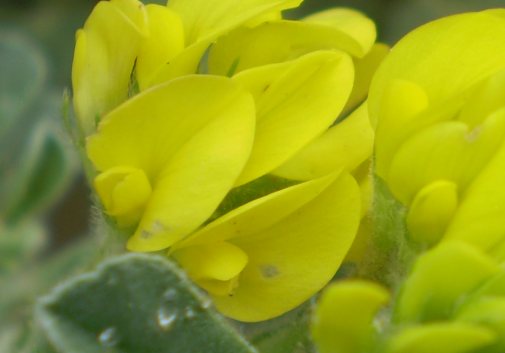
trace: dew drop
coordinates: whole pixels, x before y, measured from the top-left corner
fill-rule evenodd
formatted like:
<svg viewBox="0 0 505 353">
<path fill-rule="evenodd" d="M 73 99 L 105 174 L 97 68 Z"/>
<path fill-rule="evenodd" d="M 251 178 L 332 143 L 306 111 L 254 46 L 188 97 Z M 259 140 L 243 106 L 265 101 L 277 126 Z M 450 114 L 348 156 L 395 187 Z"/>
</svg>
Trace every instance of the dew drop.
<svg viewBox="0 0 505 353">
<path fill-rule="evenodd" d="M 102 346 L 107 347 L 113 347 L 119 343 L 119 339 L 118 334 L 116 328 L 112 327 L 111 327 L 104 329 L 98 336 L 98 340 Z"/>
<path fill-rule="evenodd" d="M 192 307 L 188 306 L 189 307 L 186 307 L 184 311 L 184 315 L 186 319 L 190 320 L 196 317 L 196 313 Z"/>
<path fill-rule="evenodd" d="M 162 298 L 164 301 L 168 302 L 172 302 L 176 299 L 178 294 L 176 289 L 174 288 L 170 288 L 163 293 Z"/>
<path fill-rule="evenodd" d="M 163 307 L 158 310 L 157 314 L 157 318 L 158 324 L 162 330 L 167 331 L 173 328 L 178 316 L 176 311 L 168 309 L 168 308 Z"/>
</svg>

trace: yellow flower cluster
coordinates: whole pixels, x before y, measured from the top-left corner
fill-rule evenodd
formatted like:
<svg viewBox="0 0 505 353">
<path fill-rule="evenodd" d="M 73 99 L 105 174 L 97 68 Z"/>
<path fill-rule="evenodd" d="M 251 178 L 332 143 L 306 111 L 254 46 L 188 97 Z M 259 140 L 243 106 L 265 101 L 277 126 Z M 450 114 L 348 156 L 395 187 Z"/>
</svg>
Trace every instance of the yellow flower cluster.
<svg viewBox="0 0 505 353">
<path fill-rule="evenodd" d="M 386 289 L 372 282 L 357 280 L 342 281 L 329 287 L 322 296 L 315 315 L 313 334 L 321 353 L 341 352 L 346 353 L 362 353 L 374 351 L 389 353 L 453 353 L 476 352 L 503 352 L 505 345 L 505 272 L 498 262 L 471 245 L 461 242 L 448 242 L 439 245 L 418 258 L 410 274 L 401 287 L 395 301 L 388 308 L 389 294 Z"/>
<path fill-rule="evenodd" d="M 299 5 L 297 0 L 170 0 L 167 6 L 144 5 L 135 0 L 112 0 L 99 2 L 82 29 L 78 32 L 73 68 L 74 107 L 86 140 L 87 154 L 96 171 L 94 186 L 106 213 L 115 220 L 118 226 L 132 231 L 126 247 L 132 251 L 166 251 L 185 268 L 191 278 L 212 296 L 218 309 L 228 316 L 243 321 L 260 321 L 280 315 L 308 299 L 332 278 L 352 243 L 364 209 L 359 185 L 352 173 L 366 165 L 372 149 L 373 133 L 364 102 L 373 72 L 387 52 L 386 46 L 375 43 L 375 25 L 362 14 L 348 9 L 331 9 L 297 21 L 282 19 L 281 11 Z M 269 175 L 289 182 L 289 187 L 274 189 L 220 214 L 220 206 L 230 194 L 237 193 Z M 361 190 L 366 194 L 367 182 L 363 181 Z"/>
<path fill-rule="evenodd" d="M 505 235 L 505 186 L 505 147 L 503 143 L 505 136 L 505 51 L 499 49 L 505 45 L 505 9 L 453 16 L 427 24 L 412 32 L 396 45 L 375 76 L 370 91 L 369 106 L 371 118 L 376 121 L 375 162 L 375 173 L 384 180 L 396 198 L 408 207 L 407 224 L 411 237 L 422 243 L 433 244 L 441 240 L 464 240 L 485 249 L 504 253 L 503 247 L 499 246 Z"/>
<path fill-rule="evenodd" d="M 395 46 L 379 68 L 372 82 L 369 95 L 369 111 L 376 128 L 374 171 L 407 210 L 406 223 L 411 240 L 434 247 L 418 257 L 411 271 L 398 288 L 386 289 L 375 283 L 361 280 L 343 281 L 332 286 L 322 295 L 314 320 L 313 335 L 321 353 L 343 352 L 348 353 L 384 352 L 389 353 L 436 353 L 503 352 L 505 348 L 505 292 L 503 262 L 505 258 L 505 46 L 505 9 L 450 16 L 425 25 L 410 33 Z M 395 293 L 390 299 L 390 289 Z"/>
</svg>

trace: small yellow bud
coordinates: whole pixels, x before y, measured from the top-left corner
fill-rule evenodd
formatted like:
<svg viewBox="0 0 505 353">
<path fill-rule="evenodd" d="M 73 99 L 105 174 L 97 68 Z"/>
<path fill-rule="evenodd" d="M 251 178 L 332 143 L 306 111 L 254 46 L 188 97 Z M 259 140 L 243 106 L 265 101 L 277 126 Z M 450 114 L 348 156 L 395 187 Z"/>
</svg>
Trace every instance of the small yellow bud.
<svg viewBox="0 0 505 353">
<path fill-rule="evenodd" d="M 184 248 L 175 252 L 174 256 L 177 260 L 187 271 L 189 276 L 199 285 L 210 293 L 217 296 L 232 295 L 234 290 L 238 285 L 238 277 L 248 262 L 248 256 L 242 249 L 228 242 L 220 242 L 211 244 Z"/>
<path fill-rule="evenodd" d="M 365 350 L 370 343 L 368 338 L 373 331 L 373 320 L 380 308 L 386 305 L 389 299 L 389 294 L 387 290 L 379 285 L 372 282 L 360 280 L 350 280 L 335 283 L 326 289 L 320 299 L 315 314 L 312 330 L 312 334 L 320 353 L 331 353 L 336 352 L 357 353 Z"/>
</svg>

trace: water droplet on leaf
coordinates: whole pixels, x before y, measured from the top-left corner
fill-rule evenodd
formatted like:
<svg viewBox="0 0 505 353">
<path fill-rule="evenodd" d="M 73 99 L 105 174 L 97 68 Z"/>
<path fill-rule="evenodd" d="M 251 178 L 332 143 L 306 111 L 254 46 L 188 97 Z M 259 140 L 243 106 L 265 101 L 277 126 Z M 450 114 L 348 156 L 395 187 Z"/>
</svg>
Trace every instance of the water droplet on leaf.
<svg viewBox="0 0 505 353">
<path fill-rule="evenodd" d="M 157 314 L 157 318 L 158 324 L 162 330 L 167 331 L 171 329 L 174 325 L 176 322 L 178 316 L 176 311 L 163 307 L 158 310 Z"/>
<path fill-rule="evenodd" d="M 178 294 L 176 289 L 175 288 L 171 288 L 169 289 L 163 293 L 163 300 L 168 302 L 172 302 L 177 298 Z"/>
<path fill-rule="evenodd" d="M 188 306 L 189 307 L 186 307 L 184 311 L 184 315 L 186 319 L 193 319 L 196 315 L 196 313 L 192 307 Z"/>
<path fill-rule="evenodd" d="M 98 342 L 105 347 L 112 347 L 118 344 L 119 342 L 119 337 L 116 328 L 112 327 L 111 327 L 104 329 L 98 336 Z"/>
</svg>

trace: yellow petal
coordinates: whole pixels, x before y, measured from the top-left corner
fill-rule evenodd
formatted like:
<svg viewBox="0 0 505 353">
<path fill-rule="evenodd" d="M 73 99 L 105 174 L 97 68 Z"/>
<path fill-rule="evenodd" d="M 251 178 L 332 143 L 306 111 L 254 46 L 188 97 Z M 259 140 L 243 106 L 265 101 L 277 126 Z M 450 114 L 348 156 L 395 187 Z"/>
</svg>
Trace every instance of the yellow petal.
<svg viewBox="0 0 505 353">
<path fill-rule="evenodd" d="M 238 285 L 238 277 L 231 278 L 233 279 L 223 281 L 214 279 L 201 279 L 196 282 L 197 284 L 209 293 L 211 293 L 214 295 L 224 296 L 232 294 Z"/>
<path fill-rule="evenodd" d="M 488 76 L 505 68 L 505 51 L 496 49 L 505 47 L 505 19 L 501 17 L 488 12 L 459 14 L 434 21 L 422 26 L 411 32 L 397 44 L 378 70 L 371 85 L 369 97 L 371 119 L 377 120 L 380 115 L 381 103 L 385 88 L 389 86 L 391 82 L 398 79 L 410 81 L 420 86 L 422 90 L 426 92 L 428 99 L 433 105 L 440 105 L 454 97 L 460 95 L 475 84 Z"/>
<path fill-rule="evenodd" d="M 183 21 L 187 44 L 191 44 L 207 37 L 215 37 L 225 32 L 242 24 L 269 13 L 298 6 L 302 0 L 244 0 L 240 1 L 230 0 L 194 0 L 190 2 L 183 0 L 170 0 L 167 6 L 180 15 Z"/>
<path fill-rule="evenodd" d="M 368 251 L 370 247 L 373 233 L 373 224 L 369 218 L 362 218 L 360 225 L 354 240 L 351 247 L 345 257 L 344 263 L 351 263 L 352 266 L 356 265 L 358 266 L 367 260 Z"/>
<path fill-rule="evenodd" d="M 380 115 L 381 119 L 379 124 L 371 118 L 372 125 L 377 124 L 375 150 L 376 162 L 375 167 L 377 175 L 386 179 L 390 163 L 399 144 L 413 132 L 405 128 L 406 125 L 417 117 L 423 111 L 428 107 L 428 100 L 424 91 L 417 85 L 409 81 L 396 80 L 386 87 L 382 102 Z"/>
<path fill-rule="evenodd" d="M 232 186 L 249 156 L 254 136 L 255 113 L 252 98 L 230 79 L 210 76 L 189 76 L 157 87 L 138 95 L 109 114 L 100 125 L 99 133 L 88 139 L 87 149 L 89 157 L 99 171 L 104 171 L 117 166 L 127 166 L 142 169 L 151 181 L 153 192 L 139 226 L 133 237 L 128 242 L 128 249 L 139 251 L 159 250 L 169 246 L 195 229 L 210 216 Z"/>
<path fill-rule="evenodd" d="M 366 54 L 363 58 L 354 58 L 355 74 L 355 81 L 351 95 L 341 115 L 345 115 L 354 109 L 363 102 L 364 102 L 367 97 L 371 81 L 375 72 L 390 50 L 390 49 L 386 44 L 378 43 L 373 45 L 371 49 Z"/>
<path fill-rule="evenodd" d="M 505 327 L 505 298 L 501 297 L 479 297 L 472 301 L 464 304 L 457 314 L 456 319 L 463 322 L 479 324 L 483 324 L 499 332 L 502 343 L 504 343 Z"/>
<path fill-rule="evenodd" d="M 379 118 L 376 135 L 377 172 L 381 177 L 386 178 L 390 160 L 402 142 L 419 129 L 428 127 L 436 121 L 452 119 L 463 105 L 469 90 L 490 76 L 502 70 L 505 66 L 505 54 L 496 52 L 496 48 L 501 47 L 505 44 L 505 26 L 504 19 L 485 12 L 456 15 L 435 21 L 416 29 L 399 42 L 381 65 L 374 77 L 369 93 L 369 105 L 371 120 L 376 123 Z M 390 114 L 392 107 L 411 104 L 418 106 L 419 99 L 415 97 L 398 96 L 392 95 L 390 89 L 398 80 L 409 82 L 425 95 L 425 101 L 430 103 L 429 113 L 419 115 L 406 113 Z"/>
<path fill-rule="evenodd" d="M 371 168 L 372 161 L 369 159 L 364 162 L 353 171 L 353 175 L 359 184 L 361 193 L 362 205 L 362 217 L 365 217 L 368 213 L 372 205 L 373 197 L 373 192 Z"/>
<path fill-rule="evenodd" d="M 487 280 L 476 290 L 472 294 L 468 299 L 470 301 L 474 300 L 478 300 L 481 298 L 487 298 L 494 297 L 499 298 L 505 296 L 505 272 L 502 270 Z M 499 263 L 503 263 L 502 262 L 498 260 Z"/>
<path fill-rule="evenodd" d="M 478 324 L 490 328 L 495 332 L 497 339 L 492 347 L 488 347 L 488 351 L 501 352 L 505 346 L 505 299 L 502 295 L 501 297 L 479 297 L 469 303 L 467 302 L 458 313 L 456 319 L 461 322 Z"/>
<path fill-rule="evenodd" d="M 389 294 L 386 289 L 372 282 L 347 280 L 343 282 L 338 282 L 332 285 L 324 291 L 318 303 L 312 328 L 312 335 L 320 353 L 342 352 L 351 353 L 363 352 L 371 342 L 370 338 L 373 332 L 372 323 L 377 311 L 389 301 Z"/>
<path fill-rule="evenodd" d="M 487 253 L 498 261 L 503 262 L 505 261 L 505 243 L 503 238 L 499 237 L 500 240 L 487 250 Z"/>
<path fill-rule="evenodd" d="M 237 277 L 246 265 L 248 260 L 247 254 L 236 246 L 227 242 L 217 242 L 210 244 L 187 247 L 176 251 L 172 254 L 179 263 L 187 272 L 191 279 L 209 292 L 215 295 L 230 295 L 233 289 L 233 284 L 225 283 Z M 218 283 L 222 285 L 217 287 Z"/>
<path fill-rule="evenodd" d="M 134 25 L 145 35 L 148 33 L 148 29 L 146 27 L 146 15 L 143 3 L 136 0 L 110 0 L 109 2 L 128 20 Z"/>
<path fill-rule="evenodd" d="M 373 143 L 373 131 L 370 124 L 365 103 L 360 108 L 343 121 L 327 130 L 324 134 L 309 143 L 294 156 L 278 168 L 271 173 L 288 179 L 303 180 L 308 180 L 326 175 L 334 171 L 343 170 L 350 172 L 371 156 Z"/>
<path fill-rule="evenodd" d="M 211 41 L 204 41 L 202 40 L 187 47 L 170 61 L 161 67 L 152 78 L 148 84 L 144 88 L 144 89 L 164 83 L 178 77 L 197 73 L 199 65 Z"/>
<path fill-rule="evenodd" d="M 487 14 L 493 15 L 499 17 L 503 19 L 505 19 L 505 10 L 500 8 L 494 8 L 496 9 L 491 9 L 485 10 L 483 11 Z"/>
<path fill-rule="evenodd" d="M 458 189 L 455 183 L 444 180 L 438 180 L 426 186 L 419 191 L 415 197 L 409 209 L 406 220 L 410 237 L 414 240 L 421 243 L 432 245 L 438 242 L 443 235 L 456 210 L 458 203 Z"/>
<path fill-rule="evenodd" d="M 282 20 L 282 11 L 277 10 L 273 10 L 275 11 L 268 12 L 260 16 L 258 16 L 244 24 L 243 28 L 244 27 L 255 27 L 260 25 L 266 22 L 269 22 Z"/>
<path fill-rule="evenodd" d="M 196 73 L 199 64 L 205 52 L 217 37 L 241 25 L 253 22 L 278 11 L 298 6 L 301 0 L 245 0 L 241 1 L 229 0 L 214 0 L 210 1 L 198 0 L 189 2 L 185 0 L 170 0 L 167 6 L 181 17 L 184 27 L 186 48 L 169 63 L 162 68 L 151 81 L 150 86 L 165 82 L 176 77 Z"/>
<path fill-rule="evenodd" d="M 289 63 L 275 65 L 276 70 L 281 67 L 280 75 L 271 76 L 272 70 L 269 66 L 246 70 L 233 78 L 247 87 L 251 81 L 256 82 L 251 90 L 255 96 L 257 111 L 257 127 L 255 141 L 251 156 L 236 185 L 243 184 L 268 173 L 286 161 L 328 128 L 339 114 L 349 96 L 352 87 L 353 77 L 353 69 L 352 62 L 346 54 L 329 51 L 321 51 L 309 54 Z M 256 89 L 258 81 L 262 81 L 264 89 L 258 94 Z"/>
<path fill-rule="evenodd" d="M 335 8 L 316 13 L 306 17 L 302 20 L 307 22 L 330 27 L 337 29 L 346 34 L 354 41 L 349 49 L 342 48 L 357 57 L 363 57 L 371 48 L 376 38 L 376 31 L 374 22 L 360 12 L 349 8 Z"/>
<path fill-rule="evenodd" d="M 444 242 L 418 258 L 411 273 L 403 285 L 396 309 L 395 318 L 397 322 L 414 321 L 425 321 L 445 319 L 452 313 L 458 301 L 484 281 L 500 270 L 498 264 L 475 248 L 465 243 L 453 242 Z"/>
<path fill-rule="evenodd" d="M 209 54 L 209 69 L 211 73 L 226 75 L 237 73 L 249 68 L 291 60 L 313 51 L 320 50 L 338 49 L 357 57 L 363 57 L 370 49 L 375 39 L 375 27 L 372 21 L 362 14 L 356 11 L 347 9 L 332 9 L 310 16 L 303 21 L 278 21 L 268 22 L 253 28 L 239 28 L 218 40 L 212 47 Z"/>
<path fill-rule="evenodd" d="M 163 85 L 142 93 L 122 105 L 107 115 L 102 121 L 96 134 L 88 138 L 87 143 L 88 156 L 98 170 L 102 171 L 117 166 L 127 165 L 144 170 L 150 179 L 154 179 L 178 150 L 182 146 L 199 132 L 206 125 L 221 115 L 231 114 L 233 110 L 242 105 L 246 106 L 247 116 L 250 112 L 251 100 L 249 94 L 231 80 L 221 77 L 200 75 L 186 77 Z"/>
<path fill-rule="evenodd" d="M 146 6 L 148 21 L 149 34 L 142 42 L 136 63 L 136 75 L 140 90 L 147 88 L 160 69 L 184 49 L 184 32 L 182 22 L 176 13 L 164 6 L 154 4 L 150 4 Z"/>
<path fill-rule="evenodd" d="M 240 237 L 248 237 L 261 232 L 269 228 L 314 199 L 335 180 L 336 174 L 335 174 L 295 185 L 270 194 L 250 202 L 233 210 L 214 221 L 179 243 L 174 245 L 173 249 L 205 244 L 209 244 Z"/>
<path fill-rule="evenodd" d="M 486 346 L 495 339 L 495 334 L 491 330 L 484 327 L 473 324 L 454 322 L 441 322 L 437 323 L 426 324 L 422 326 L 408 328 L 402 331 L 392 338 L 390 345 L 386 351 L 388 353 L 460 353 L 473 352 L 478 348 Z"/>
<path fill-rule="evenodd" d="M 343 174 L 338 179 L 311 201 L 270 227 L 250 236 L 235 238 L 231 241 L 248 254 L 249 262 L 240 275 L 239 282 L 233 296 L 215 296 L 214 301 L 218 309 L 225 315 L 241 321 L 259 321 L 276 317 L 301 304 L 324 286 L 334 275 L 352 243 L 359 223 L 360 213 L 360 202 L 359 189 L 351 175 Z"/>
<path fill-rule="evenodd" d="M 101 1 L 96 6 L 82 29 L 77 32 L 72 74 L 73 96 L 74 107 L 82 129 L 85 134 L 89 134 L 95 130 L 97 121 L 101 119 L 103 115 L 121 103 L 127 98 L 131 74 L 140 45 L 141 39 L 145 34 L 145 11 L 143 5 L 135 0 L 115 0 L 111 1 Z"/>
<path fill-rule="evenodd" d="M 501 108 L 505 107 L 505 70 L 502 71 L 492 76 L 487 80 L 479 84 L 474 88 L 475 94 L 471 96 L 463 107 L 458 117 L 458 120 L 462 121 L 473 127 L 477 126 L 488 117 L 488 116 Z"/>
<path fill-rule="evenodd" d="M 197 278 L 215 279 L 224 281 L 231 279 L 240 273 L 247 263 L 247 255 L 239 248 L 227 242 L 220 242 L 211 244 L 189 247 L 178 250 L 173 255 L 177 260 L 183 266 L 190 276 Z"/>
<path fill-rule="evenodd" d="M 473 244 L 485 250 L 491 250 L 504 240 L 505 230 L 505 224 L 503 220 L 505 216 L 505 185 L 503 181 L 505 178 L 505 146 L 503 145 L 497 149 L 496 154 L 483 169 L 468 188 L 453 219 L 444 238 L 449 240 L 454 239 L 462 240 Z M 505 115 L 505 110 L 503 109 L 493 115 Z"/>
<path fill-rule="evenodd" d="M 468 184 L 480 171 L 487 163 L 501 144 L 505 135 L 505 109 L 500 113 L 492 114 L 482 124 L 475 127 L 471 130 L 465 123 L 457 121 L 443 122 L 421 131 L 414 135 L 406 142 L 399 149 L 393 159 L 387 180 L 394 195 L 405 204 L 409 203 L 418 190 L 431 182 L 441 179 L 452 181 L 463 191 Z"/>
</svg>

